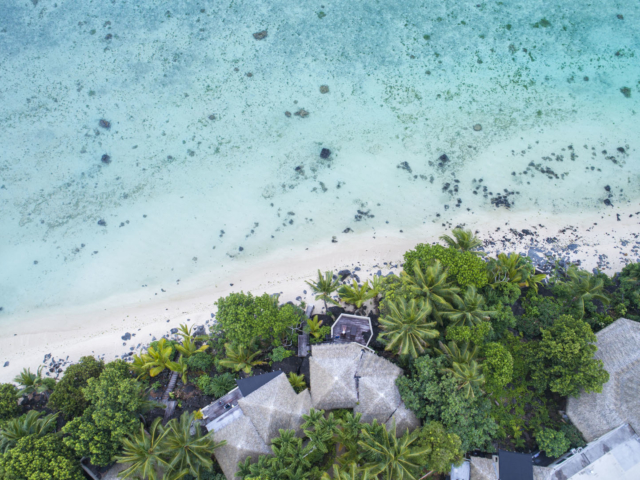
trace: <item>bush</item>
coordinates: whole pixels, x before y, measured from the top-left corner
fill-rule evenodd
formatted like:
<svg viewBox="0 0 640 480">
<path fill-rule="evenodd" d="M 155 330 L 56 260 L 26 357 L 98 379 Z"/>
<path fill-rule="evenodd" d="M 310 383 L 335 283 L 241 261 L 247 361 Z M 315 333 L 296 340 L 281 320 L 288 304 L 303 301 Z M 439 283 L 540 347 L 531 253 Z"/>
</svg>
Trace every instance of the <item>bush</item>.
<svg viewBox="0 0 640 480">
<path fill-rule="evenodd" d="M 446 359 L 442 356 L 435 358 L 424 356 L 416 359 L 411 369 L 410 375 L 399 377 L 396 382 L 405 405 L 415 413 L 417 417 L 426 422 L 434 421 L 442 423 L 447 432 L 458 435 L 462 442 L 461 448 L 463 452 L 475 449 L 492 451 L 491 439 L 495 436 L 498 427 L 489 414 L 491 407 L 489 400 L 483 396 L 477 387 L 474 387 L 475 397 L 466 396 L 463 390 L 459 389 L 458 381 L 448 373 L 442 371 L 447 366 Z"/>
<path fill-rule="evenodd" d="M 577 396 L 583 388 L 586 392 L 601 392 L 603 384 L 609 380 L 609 374 L 604 370 L 602 361 L 592 358 L 597 349 L 595 345 L 596 337 L 587 323 L 567 315 L 559 318 L 551 328 L 542 331 L 542 339 L 533 351 L 532 356 L 532 371 L 531 375 L 537 389 L 541 391 L 547 388 L 562 396 Z"/>
<path fill-rule="evenodd" d="M 446 473 L 450 472 L 452 463 L 458 465 L 462 462 L 464 453 L 461 449 L 462 442 L 459 436 L 455 434 L 447 432 L 441 423 L 437 422 L 429 422 L 422 427 L 419 431 L 417 445 L 427 449 L 427 451 L 423 457 L 428 469 L 438 473 Z"/>
<path fill-rule="evenodd" d="M 176 349 L 176 345 L 180 345 L 180 342 L 179 342 L 175 340 L 171 340 L 165 339 L 165 347 L 170 346 L 172 350 L 171 351 L 169 357 L 170 361 L 174 359 L 177 351 Z M 153 347 L 156 351 L 158 348 L 158 340 L 151 342 L 149 346 Z"/>
<path fill-rule="evenodd" d="M 48 402 L 48 406 L 54 410 L 61 411 L 68 420 L 81 415 L 87 407 L 88 403 L 84 396 L 82 389 L 87 386 L 87 381 L 91 378 L 97 378 L 102 372 L 104 368 L 104 362 L 96 360 L 93 356 L 85 356 L 80 359 L 79 363 L 71 365 L 66 369 L 61 379 L 55 386 Z"/>
<path fill-rule="evenodd" d="M 6 383 L 4 384 L 0 384 L 0 420 L 7 420 L 18 416 L 20 412 L 20 408 L 18 404 L 19 392 L 15 386 L 11 384 Z"/>
<path fill-rule="evenodd" d="M 570 448 L 575 448 L 582 447 L 586 446 L 586 442 L 579 431 L 574 425 L 570 424 L 561 424 L 560 430 L 566 437 L 570 443 Z"/>
<path fill-rule="evenodd" d="M 215 303 L 218 307 L 217 322 L 226 337 L 227 342 L 245 346 L 249 345 L 254 337 L 258 337 L 275 345 L 281 344 L 284 339 L 289 328 L 298 325 L 304 316 L 304 312 L 300 308 L 293 305 L 287 304 L 279 308 L 277 303 L 277 299 L 270 296 L 266 293 L 259 297 L 255 297 L 250 293 L 233 293 L 226 297 L 220 299 Z"/>
<path fill-rule="evenodd" d="M 66 446 L 60 436 L 55 434 L 49 434 L 42 437 L 35 435 L 29 435 L 18 440 L 16 446 L 0 457 L 0 477 L 4 480 L 84 480 L 78 460 L 74 457 L 73 450 Z"/>
<path fill-rule="evenodd" d="M 554 323 L 556 319 L 564 313 L 564 308 L 560 301 L 554 297 L 544 297 L 537 294 L 534 290 L 530 290 L 524 298 L 522 302 L 525 312 L 517 321 L 517 330 L 521 332 L 528 338 L 540 337 L 541 329 L 551 327 Z"/>
<path fill-rule="evenodd" d="M 483 371 L 488 387 L 501 388 L 511 382 L 513 374 L 513 358 L 509 351 L 501 344 L 493 342 L 487 344 L 482 347 L 481 353 L 484 358 L 482 363 L 483 367 Z"/>
<path fill-rule="evenodd" d="M 280 362 L 289 357 L 293 355 L 293 351 L 285 349 L 285 348 L 281 346 L 276 348 L 271 352 L 269 356 L 272 362 Z"/>
<path fill-rule="evenodd" d="M 140 423 L 139 414 L 150 406 L 146 398 L 142 384 L 131 378 L 129 372 L 130 366 L 126 362 L 119 360 L 107 364 L 99 377 L 89 379 L 83 393 L 89 405 L 81 417 L 77 417 L 65 425 L 62 430 L 68 436 L 63 439 L 67 446 L 74 449 L 78 457 L 89 457 L 93 465 L 100 466 L 108 466 L 121 447 L 121 439 L 139 430 Z"/>
<path fill-rule="evenodd" d="M 405 253 L 404 256 L 405 263 L 403 269 L 408 274 L 412 274 L 414 262 L 419 260 L 420 266 L 424 271 L 431 263 L 435 259 L 440 260 L 444 267 L 448 268 L 449 277 L 462 287 L 472 285 L 479 289 L 487 284 L 486 264 L 480 257 L 470 252 L 463 252 L 450 248 L 446 248 L 440 245 L 432 245 L 418 244 L 416 248 Z"/>
<path fill-rule="evenodd" d="M 471 342 L 475 343 L 477 345 L 482 345 L 484 341 L 492 332 L 492 325 L 488 322 L 482 322 L 472 327 L 466 326 L 451 326 L 446 329 L 446 341 L 454 341 L 459 344 Z"/>
<path fill-rule="evenodd" d="M 564 454 L 570 448 L 570 442 L 562 431 L 556 431 L 550 428 L 546 428 L 536 432 L 536 440 L 541 451 L 543 451 L 547 457 L 556 458 Z"/>
<path fill-rule="evenodd" d="M 513 313 L 512 309 L 508 306 L 503 305 L 502 303 L 498 303 L 494 308 L 495 312 L 491 317 L 490 321 L 496 338 L 501 338 L 509 334 L 508 329 L 516 327 L 517 320 Z"/>
<path fill-rule="evenodd" d="M 205 395 L 212 396 L 216 398 L 220 398 L 236 387 L 235 378 L 231 373 L 225 373 L 215 377 L 211 377 L 207 375 L 200 376 L 197 381 L 197 386 Z"/>
<path fill-rule="evenodd" d="M 620 289 L 625 299 L 627 299 L 634 308 L 640 310 L 640 263 L 632 263 L 625 266 L 619 276 L 620 284 Z"/>
<path fill-rule="evenodd" d="M 215 362 L 214 358 L 208 353 L 204 352 L 199 352 L 187 358 L 186 362 L 190 370 L 195 371 L 207 371 L 211 369 Z"/>
<path fill-rule="evenodd" d="M 485 297 L 488 305 L 491 306 L 501 303 L 505 305 L 512 305 L 521 297 L 521 288 L 515 283 L 506 282 L 497 284 L 494 289 L 488 286 L 484 286 L 482 293 Z"/>
</svg>

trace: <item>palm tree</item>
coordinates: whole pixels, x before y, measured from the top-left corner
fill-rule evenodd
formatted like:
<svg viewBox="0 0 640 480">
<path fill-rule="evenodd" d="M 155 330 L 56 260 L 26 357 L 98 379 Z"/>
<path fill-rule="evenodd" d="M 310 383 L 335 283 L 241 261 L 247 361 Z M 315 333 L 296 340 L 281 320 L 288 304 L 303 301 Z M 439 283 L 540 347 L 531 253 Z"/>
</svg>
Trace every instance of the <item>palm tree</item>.
<svg viewBox="0 0 640 480">
<path fill-rule="evenodd" d="M 495 311 L 491 310 L 482 310 L 485 304 L 485 300 L 483 296 L 478 294 L 474 286 L 468 286 L 466 292 L 462 298 L 456 296 L 453 300 L 453 308 L 443 313 L 443 316 L 449 320 L 449 326 L 473 326 L 483 321 L 488 321 Z"/>
<path fill-rule="evenodd" d="M 444 241 L 448 246 L 460 251 L 467 251 L 480 256 L 484 256 L 486 253 L 479 251 L 472 251 L 482 245 L 482 242 L 475 236 L 471 230 L 464 230 L 460 228 L 456 228 L 451 231 L 455 239 L 454 239 L 447 235 L 443 235 L 439 238 Z"/>
<path fill-rule="evenodd" d="M 145 362 L 145 367 L 148 371 L 150 376 L 154 377 L 158 375 L 167 368 L 171 360 L 173 349 L 171 345 L 166 345 L 166 338 L 161 338 L 157 343 L 157 347 L 149 346 L 146 353 L 141 355 L 141 357 Z"/>
<path fill-rule="evenodd" d="M 363 471 L 358 467 L 357 463 L 353 462 L 343 467 L 337 465 L 333 465 L 333 471 L 332 475 L 326 472 L 322 474 L 321 480 L 372 480 L 375 478 L 370 475 L 368 471 Z"/>
<path fill-rule="evenodd" d="M 397 438 L 395 424 L 389 432 L 386 428 L 377 429 L 373 432 L 365 428 L 362 433 L 363 439 L 358 443 L 369 460 L 362 465 L 362 469 L 374 477 L 382 475 L 385 480 L 416 480 L 423 465 L 423 459 L 428 451 L 428 447 L 420 447 L 414 444 L 418 438 L 417 431 L 412 433 L 407 429 L 401 438 Z"/>
<path fill-rule="evenodd" d="M 324 300 L 325 310 L 327 312 L 327 302 L 337 305 L 339 304 L 329 296 L 338 289 L 340 285 L 338 278 L 334 280 L 332 272 L 328 271 L 325 272 L 324 277 L 318 269 L 318 280 L 315 282 L 305 281 L 316 295 L 315 300 Z"/>
<path fill-rule="evenodd" d="M 357 443 L 360 439 L 363 426 L 361 422 L 362 413 L 356 413 L 355 416 L 352 412 L 348 412 L 341 420 L 337 434 L 339 449 L 344 449 L 345 453 L 338 458 L 338 462 L 344 466 L 353 463 L 357 463 L 361 460 L 361 456 L 358 447 Z"/>
<path fill-rule="evenodd" d="M 158 471 L 163 472 L 167 470 L 169 465 L 164 459 L 162 454 L 164 450 L 163 442 L 169 431 L 164 429 L 161 424 L 162 418 L 158 416 L 153 422 L 147 434 L 142 423 L 141 423 L 139 432 L 121 439 L 123 447 L 122 455 L 115 457 L 117 463 L 130 465 L 118 475 L 124 479 L 131 478 L 142 478 L 150 480 L 158 480 Z"/>
<path fill-rule="evenodd" d="M 570 279 L 569 286 L 572 297 L 572 301 L 575 302 L 581 313 L 580 319 L 584 316 L 584 305 L 585 301 L 594 300 L 598 300 L 606 305 L 610 303 L 610 299 L 603 293 L 604 284 L 602 278 L 597 278 L 591 274 L 585 271 L 579 271 L 574 267 L 570 267 L 567 271 L 567 275 Z"/>
<path fill-rule="evenodd" d="M 180 356 L 177 362 L 172 361 L 167 364 L 168 368 L 173 372 L 172 376 L 178 374 L 176 375 L 181 375 L 181 378 L 184 385 L 187 385 L 187 380 L 188 366 L 183 356 Z"/>
<path fill-rule="evenodd" d="M 254 366 L 262 365 L 267 362 L 255 360 L 255 358 L 262 353 L 261 349 L 253 353 L 249 351 L 245 345 L 241 345 L 235 346 L 227 343 L 225 344 L 226 354 L 226 358 L 220 361 L 219 364 L 225 367 L 234 369 L 236 372 L 242 370 L 247 374 L 250 374 Z"/>
<path fill-rule="evenodd" d="M 535 269 L 529 258 L 516 253 L 505 254 L 506 253 L 499 253 L 496 259 L 491 259 L 487 268 L 489 285 L 493 288 L 502 283 L 512 283 L 516 284 L 520 287 L 528 287 L 533 288 L 537 293 L 539 284 L 546 278 L 546 274 L 535 274 Z"/>
<path fill-rule="evenodd" d="M 147 363 L 145 359 L 135 353 L 133 356 L 133 361 L 130 366 L 131 371 L 136 375 L 137 375 L 137 379 L 144 379 L 148 378 L 149 368 L 147 368 Z"/>
<path fill-rule="evenodd" d="M 291 385 L 294 390 L 298 393 L 302 392 L 307 387 L 306 383 L 304 379 L 304 374 L 295 374 L 294 372 L 290 372 L 288 378 Z"/>
<path fill-rule="evenodd" d="M 13 448 L 20 439 L 27 436 L 34 435 L 41 437 L 49 433 L 52 428 L 55 430 L 55 422 L 59 413 L 48 415 L 42 418 L 39 418 L 45 413 L 32 410 L 20 417 L 12 419 L 5 423 L 0 430 L 0 452 L 6 453 L 9 449 Z"/>
<path fill-rule="evenodd" d="M 482 373 L 482 365 L 479 365 L 475 360 L 471 360 L 470 362 L 462 364 L 458 363 L 453 363 L 450 368 L 445 368 L 441 371 L 451 373 L 456 380 L 460 383 L 459 389 L 465 388 L 467 397 L 471 396 L 473 399 L 474 395 L 473 387 L 479 387 L 484 384 L 485 379 Z"/>
<path fill-rule="evenodd" d="M 364 282 L 360 287 L 354 278 L 351 286 L 347 285 L 342 286 L 338 291 L 340 298 L 343 302 L 354 305 L 356 308 L 355 312 L 358 312 L 366 301 L 371 299 L 377 296 L 377 292 L 371 289 L 368 282 Z"/>
<path fill-rule="evenodd" d="M 321 328 L 323 321 L 318 319 L 317 315 L 312 319 L 308 319 L 306 323 L 308 327 L 309 332 L 308 333 L 318 340 L 322 335 Z"/>
<path fill-rule="evenodd" d="M 433 308 L 432 312 L 440 324 L 441 318 L 440 311 L 450 307 L 450 303 L 457 295 L 459 288 L 452 285 L 448 278 L 447 270 L 437 258 L 423 272 L 417 259 L 414 263 L 412 276 L 402 271 L 402 278 L 404 283 L 412 294 L 424 298 L 427 303 Z"/>
<path fill-rule="evenodd" d="M 200 423 L 195 421 L 194 414 L 189 412 L 184 412 L 181 416 L 179 421 L 175 418 L 169 421 L 165 427 L 168 432 L 164 439 L 162 453 L 166 457 L 168 464 L 166 480 L 173 480 L 189 474 L 197 478 L 201 477 L 204 471 L 211 471 L 213 466 L 212 455 L 216 449 L 226 444 L 226 441 L 215 443 L 213 436 L 213 431 L 203 435 Z M 191 434 L 191 428 L 195 426 L 195 434 Z"/>
<path fill-rule="evenodd" d="M 427 318 L 433 309 L 426 301 L 413 299 L 408 303 L 400 296 L 396 302 L 390 301 L 388 305 L 389 315 L 379 318 L 380 327 L 384 332 L 378 336 L 387 343 L 385 350 L 394 350 L 400 355 L 410 355 L 414 358 L 423 353 L 428 346 L 428 340 L 438 337 L 440 333 L 434 328 L 437 322 L 427 322 Z"/>
<path fill-rule="evenodd" d="M 460 348 L 455 341 L 450 341 L 448 345 L 441 342 L 439 342 L 440 349 L 435 349 L 436 352 L 445 356 L 451 365 L 454 363 L 463 364 L 467 364 L 476 359 L 478 354 L 478 346 L 471 348 L 470 344 L 465 341 Z"/>
<path fill-rule="evenodd" d="M 37 374 L 33 374 L 29 369 L 24 369 L 19 375 L 15 377 L 14 381 L 23 387 L 20 392 L 23 396 L 27 394 L 30 398 L 35 393 L 43 393 L 51 390 L 44 380 L 45 380 L 42 376 L 42 365 L 37 369 Z"/>
<path fill-rule="evenodd" d="M 312 408 L 308 415 L 303 415 L 304 422 L 301 426 L 305 435 L 309 438 L 311 446 L 326 454 L 332 442 L 338 431 L 339 422 L 331 412 L 325 419 L 323 410 L 316 410 Z"/>
<path fill-rule="evenodd" d="M 189 358 L 190 356 L 200 352 L 204 352 L 210 345 L 203 345 L 198 348 L 192 336 L 192 328 L 185 325 L 183 323 L 180 327 L 180 334 L 183 338 L 182 345 L 176 345 L 176 350 L 182 354 L 185 358 Z"/>
</svg>

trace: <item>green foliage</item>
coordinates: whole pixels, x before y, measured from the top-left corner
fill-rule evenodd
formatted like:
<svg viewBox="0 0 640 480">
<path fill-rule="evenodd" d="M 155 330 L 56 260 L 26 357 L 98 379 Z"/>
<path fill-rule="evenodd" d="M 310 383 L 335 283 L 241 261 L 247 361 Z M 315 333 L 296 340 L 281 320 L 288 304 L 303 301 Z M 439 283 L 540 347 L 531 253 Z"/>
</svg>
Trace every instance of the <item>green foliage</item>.
<svg viewBox="0 0 640 480">
<path fill-rule="evenodd" d="M 117 463 L 123 464 L 128 464 L 128 467 L 119 474 L 124 479 L 131 478 L 144 478 L 150 480 L 158 480 L 158 471 L 165 472 L 168 466 L 163 454 L 164 447 L 163 442 L 170 430 L 164 430 L 161 424 L 162 417 L 157 417 L 153 422 L 147 434 L 142 423 L 140 423 L 140 431 L 123 438 L 121 440 L 123 447 L 122 455 L 116 457 Z"/>
<path fill-rule="evenodd" d="M 465 343 L 472 342 L 478 345 L 483 344 L 486 338 L 490 336 L 492 332 L 492 325 L 488 322 L 482 322 L 471 327 L 467 326 L 451 326 L 446 329 L 446 339 L 449 341 L 453 341 L 457 343 Z"/>
<path fill-rule="evenodd" d="M 199 338 L 195 340 L 192 335 L 192 327 L 188 326 L 185 324 L 181 324 L 179 330 L 179 334 L 183 339 L 181 344 L 175 346 L 176 350 L 185 358 L 188 358 L 195 354 L 204 352 L 205 350 L 209 348 L 209 345 L 202 345 L 199 347 L 196 346 L 196 342 L 203 339 Z"/>
<path fill-rule="evenodd" d="M 305 333 L 309 333 L 309 334 L 316 339 L 322 339 L 323 335 L 322 331 L 323 331 L 322 327 L 323 321 L 319 319 L 317 315 L 312 319 L 308 319 L 305 324 L 304 329 Z"/>
<path fill-rule="evenodd" d="M 499 303 L 493 307 L 494 311 L 490 321 L 494 334 L 494 338 L 501 338 L 506 335 L 510 335 L 508 328 L 515 328 L 517 320 L 513 313 L 512 309 L 508 306 L 503 305 L 502 303 Z"/>
<path fill-rule="evenodd" d="M 464 453 L 461 449 L 462 442 L 459 436 L 455 434 L 447 432 L 441 423 L 432 421 L 424 425 L 419 431 L 417 445 L 426 448 L 425 456 L 423 460 L 426 464 L 428 469 L 438 473 L 446 473 L 450 472 L 452 463 L 458 465 L 463 461 Z"/>
<path fill-rule="evenodd" d="M 534 367 L 531 374 L 536 386 L 540 392 L 547 388 L 556 393 L 563 396 L 574 396 L 579 394 L 583 388 L 587 392 L 601 392 L 603 384 L 609 380 L 609 374 L 604 370 L 602 361 L 592 358 L 597 349 L 595 345 L 596 338 L 588 324 L 581 320 L 566 315 L 560 317 L 551 328 L 542 331 L 542 339 L 533 352 L 533 361 Z"/>
<path fill-rule="evenodd" d="M 315 300 L 323 300 L 325 305 L 325 312 L 327 308 L 327 302 L 337 305 L 336 301 L 332 299 L 330 295 L 336 291 L 340 287 L 340 283 L 338 279 L 333 279 L 333 275 L 331 271 L 326 271 L 323 276 L 318 269 L 318 278 L 316 282 L 306 281 L 307 285 L 311 288 L 314 294 L 316 294 Z"/>
<path fill-rule="evenodd" d="M 319 336 L 318 337 L 312 336 L 310 338 L 310 343 L 313 344 L 318 344 L 323 342 L 326 335 L 330 335 L 331 333 L 331 327 L 327 325 L 323 325 L 325 326 L 321 326 L 318 332 Z"/>
<path fill-rule="evenodd" d="M 307 387 L 303 374 L 295 374 L 294 372 L 290 372 L 288 378 L 291 385 L 296 392 L 299 393 L 306 389 Z"/>
<path fill-rule="evenodd" d="M 468 286 L 463 297 L 455 296 L 452 300 L 453 306 L 442 314 L 448 321 L 450 326 L 458 326 L 462 325 L 473 326 L 485 321 L 489 321 L 491 316 L 496 312 L 485 309 L 485 298 L 478 294 L 474 286 Z"/>
<path fill-rule="evenodd" d="M 482 246 L 482 242 L 475 236 L 471 230 L 464 230 L 460 228 L 456 228 L 451 231 L 454 238 L 447 235 L 443 235 L 439 238 L 446 243 L 448 247 L 464 252 L 470 252 L 476 255 L 482 256 L 486 255 L 485 252 L 479 251 L 472 251 Z"/>
<path fill-rule="evenodd" d="M 280 362 L 289 357 L 293 355 L 293 351 L 283 348 L 285 347 L 280 346 L 272 350 L 272 351 L 269 355 L 270 358 L 272 362 Z"/>
<path fill-rule="evenodd" d="M 487 266 L 487 272 L 488 282 L 491 287 L 496 287 L 505 283 L 512 283 L 522 287 L 529 287 L 538 292 L 538 284 L 547 276 L 544 274 L 535 275 L 535 268 L 530 258 L 516 253 L 504 254 L 506 253 L 499 253 L 496 259 L 491 259 Z"/>
<path fill-rule="evenodd" d="M 572 302 L 576 305 L 579 311 L 579 317 L 582 318 L 585 312 L 585 301 L 589 301 L 598 300 L 606 305 L 611 301 L 604 293 L 604 284 L 603 279 L 592 275 L 588 272 L 576 269 L 572 267 L 567 270 L 567 275 L 570 279 L 569 286 L 572 298 Z"/>
<path fill-rule="evenodd" d="M 356 307 L 356 311 L 362 308 L 363 304 L 367 301 L 377 296 L 377 292 L 371 289 L 368 281 L 364 282 L 360 287 L 354 278 L 352 281 L 352 285 L 344 285 L 338 289 L 340 300 L 347 304 L 351 304 Z"/>
<path fill-rule="evenodd" d="M 446 248 L 440 245 L 432 245 L 418 244 L 415 249 L 409 251 L 404 254 L 405 265 L 404 267 L 406 274 L 411 272 L 407 269 L 412 269 L 415 261 L 419 261 L 421 269 L 425 269 L 430 265 L 433 260 L 438 259 L 444 267 L 448 269 L 448 274 L 455 282 L 459 286 L 464 287 L 472 285 L 477 288 L 481 288 L 487 284 L 487 276 L 485 270 L 485 264 L 483 260 L 471 252 L 462 252 L 452 248 Z"/>
<path fill-rule="evenodd" d="M 18 440 L 16 446 L 0 457 L 0 477 L 4 480 L 84 480 L 78 459 L 74 457 L 73 450 L 65 445 L 61 437 L 55 434 L 49 434 L 42 437 L 34 435 L 27 436 Z"/>
<path fill-rule="evenodd" d="M 49 399 L 48 406 L 56 410 L 61 411 L 67 420 L 82 415 L 89 403 L 86 399 L 82 390 L 86 386 L 89 379 L 98 377 L 104 369 L 104 362 L 97 360 L 92 356 L 85 356 L 80 359 L 79 363 L 71 365 L 66 369 L 62 377 L 55 387 Z"/>
<path fill-rule="evenodd" d="M 549 428 L 545 428 L 536 433 L 536 440 L 541 451 L 545 452 L 545 455 L 551 458 L 557 458 L 564 454 L 570 447 L 570 442 L 562 431 L 557 431 Z"/>
<path fill-rule="evenodd" d="M 213 377 L 206 375 L 200 376 L 197 381 L 197 386 L 205 395 L 212 396 L 219 398 L 225 395 L 236 386 L 235 377 L 229 372 Z"/>
<path fill-rule="evenodd" d="M 32 435 L 39 437 L 44 436 L 52 430 L 55 431 L 55 423 L 58 413 L 39 418 L 45 413 L 32 410 L 26 414 L 8 421 L 0 429 L 0 452 L 6 453 L 9 449 L 13 448 L 20 439 Z"/>
<path fill-rule="evenodd" d="M 214 363 L 214 358 L 209 354 L 205 352 L 199 352 L 187 358 L 186 362 L 190 369 L 194 371 L 208 371 L 213 367 Z"/>
<path fill-rule="evenodd" d="M 488 451 L 492 451 L 491 440 L 497 432 L 497 426 L 489 414 L 491 405 L 488 399 L 482 396 L 478 389 L 474 396 L 466 396 L 464 392 L 459 389 L 458 381 L 447 372 L 443 371 L 446 365 L 446 359 L 442 357 L 434 358 L 424 356 L 416 359 L 412 367 L 409 375 L 399 377 L 396 381 L 402 398 L 407 406 L 421 419 L 425 422 L 436 421 L 441 423 L 448 432 L 458 435 L 462 441 L 462 450 L 465 452 L 476 448 Z"/>
<path fill-rule="evenodd" d="M 20 393 L 22 395 L 31 395 L 35 393 L 43 393 L 50 390 L 50 383 L 45 381 L 41 374 L 43 366 L 40 366 L 35 374 L 30 371 L 30 369 L 24 369 L 19 375 L 15 377 L 14 382 L 15 382 L 22 386 Z"/>
<path fill-rule="evenodd" d="M 493 342 L 485 344 L 482 348 L 481 353 L 484 358 L 483 363 L 483 371 L 487 385 L 495 389 L 501 388 L 507 385 L 512 380 L 513 374 L 513 359 L 510 352 L 503 345 Z"/>
<path fill-rule="evenodd" d="M 492 287 L 486 286 L 482 289 L 482 293 L 486 300 L 488 305 L 492 306 L 501 303 L 505 305 L 513 305 L 520 297 L 522 292 L 520 287 L 516 283 L 503 282 Z"/>
<path fill-rule="evenodd" d="M 237 372 L 241 370 L 248 374 L 250 374 L 254 366 L 262 365 L 266 363 L 266 362 L 255 359 L 263 352 L 260 350 L 253 352 L 243 345 L 239 345 L 235 346 L 230 344 L 225 344 L 226 352 L 226 358 L 219 361 L 219 365 L 232 369 Z"/>
<path fill-rule="evenodd" d="M 640 263 L 631 263 L 624 267 L 619 276 L 621 293 L 624 299 L 628 300 L 634 308 L 640 310 Z"/>
<path fill-rule="evenodd" d="M 573 424 L 569 424 L 563 423 L 560 428 L 560 430 L 566 437 L 570 443 L 570 448 L 575 448 L 582 447 L 586 446 L 586 443 L 580 432 Z"/>
<path fill-rule="evenodd" d="M 87 382 L 87 386 L 82 390 L 89 405 L 81 417 L 77 417 L 63 427 L 63 432 L 68 435 L 64 440 L 66 445 L 74 449 L 79 457 L 85 456 L 90 457 L 92 465 L 105 466 L 109 464 L 113 456 L 117 454 L 120 447 L 120 440 L 127 435 L 134 433 L 138 428 L 139 424 L 138 413 L 150 408 L 150 403 L 145 398 L 144 388 L 140 383 L 129 376 L 129 365 L 123 361 L 116 361 L 106 365 L 98 378 L 90 378 Z"/>
<path fill-rule="evenodd" d="M 19 415 L 20 409 L 17 402 L 19 396 L 18 389 L 12 384 L 5 383 L 0 385 L 0 420 L 6 420 Z"/>
<path fill-rule="evenodd" d="M 377 339 L 386 344 L 385 349 L 393 351 L 400 355 L 409 355 L 414 358 L 423 353 L 428 346 L 428 341 L 438 337 L 439 333 L 435 328 L 436 322 L 428 322 L 427 319 L 432 309 L 430 305 L 421 299 L 417 301 L 413 299 L 407 303 L 403 298 L 387 304 L 388 315 L 380 317 L 379 321 L 382 332 Z"/>
<path fill-rule="evenodd" d="M 168 362 L 167 367 L 173 372 L 175 372 L 181 375 L 181 379 L 184 385 L 186 385 L 188 381 L 187 376 L 188 370 L 189 368 L 184 356 L 182 354 L 176 362 Z"/>
<path fill-rule="evenodd" d="M 284 338 L 287 330 L 298 325 L 304 317 L 304 313 L 300 308 L 293 305 L 287 304 L 279 308 L 277 303 L 277 299 L 270 296 L 266 293 L 259 297 L 255 297 L 250 293 L 246 294 L 241 293 L 233 293 L 226 297 L 220 299 L 215 303 L 218 307 L 217 321 L 224 333 L 228 342 L 246 346 L 252 342 L 253 338 L 258 337 L 272 344 L 280 344 Z"/>
<path fill-rule="evenodd" d="M 525 310 L 525 314 L 518 318 L 516 328 L 528 338 L 534 338 L 540 336 L 542 328 L 548 328 L 552 326 L 557 318 L 566 312 L 562 302 L 555 297 L 541 296 L 531 289 L 522 301 L 522 305 Z"/>
</svg>

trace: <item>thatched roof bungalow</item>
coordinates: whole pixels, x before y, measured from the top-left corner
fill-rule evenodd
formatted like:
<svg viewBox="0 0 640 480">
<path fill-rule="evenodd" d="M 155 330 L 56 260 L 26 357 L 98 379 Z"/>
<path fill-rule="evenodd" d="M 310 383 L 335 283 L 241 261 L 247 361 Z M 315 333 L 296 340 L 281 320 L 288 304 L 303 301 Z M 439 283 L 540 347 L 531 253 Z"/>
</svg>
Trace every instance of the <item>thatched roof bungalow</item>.
<svg viewBox="0 0 640 480">
<path fill-rule="evenodd" d="M 602 393 L 582 393 L 579 397 L 568 398 L 567 414 L 583 435 L 587 441 L 591 441 L 627 422 L 636 432 L 640 432 L 640 408 L 638 408 L 640 396 L 640 323 L 628 319 L 620 318 L 596 334 L 598 350 L 594 357 L 603 361 L 605 370 L 609 371 L 610 379 L 604 386 Z"/>
<path fill-rule="evenodd" d="M 224 427 L 216 432 L 214 437 L 216 441 L 226 440 L 227 444 L 215 450 L 215 457 L 227 479 L 231 480 L 235 478 L 239 463 L 250 457 L 252 461 L 256 461 L 260 455 L 270 455 L 272 452 L 258 432 L 251 420 L 246 416 L 242 415 L 240 418 Z"/>
</svg>

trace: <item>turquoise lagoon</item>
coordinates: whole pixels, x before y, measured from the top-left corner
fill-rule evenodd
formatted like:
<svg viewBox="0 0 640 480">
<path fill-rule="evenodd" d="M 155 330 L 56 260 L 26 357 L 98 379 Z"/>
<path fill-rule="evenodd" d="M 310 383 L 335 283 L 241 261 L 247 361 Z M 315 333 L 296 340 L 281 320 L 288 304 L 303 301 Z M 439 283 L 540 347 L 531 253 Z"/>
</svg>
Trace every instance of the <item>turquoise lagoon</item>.
<svg viewBox="0 0 640 480">
<path fill-rule="evenodd" d="M 637 203 L 640 196 L 639 122 L 640 76 L 640 6 L 637 2 L 447 1 L 300 1 L 4 0 L 0 7 L 0 323 L 25 312 L 97 302 L 115 294 L 173 285 L 208 272 L 212 275 L 255 261 L 284 247 L 324 244 L 383 231 L 404 232 L 420 240 L 431 224 L 455 224 L 463 213 L 485 218 L 506 210 L 516 217 L 530 211 L 596 216 L 608 208 Z M 253 34 L 267 30 L 267 37 L 257 40 Z M 323 147 L 332 152 L 327 159 L 320 156 Z"/>
</svg>

